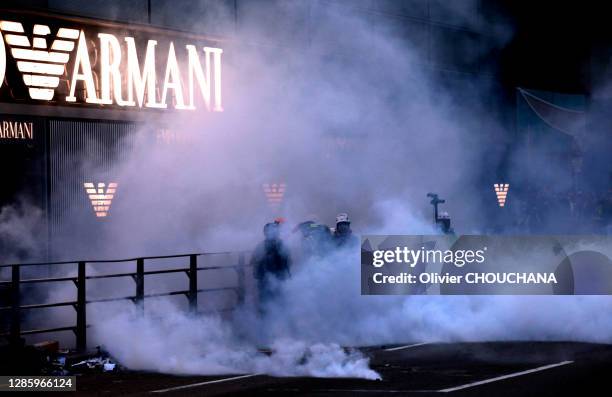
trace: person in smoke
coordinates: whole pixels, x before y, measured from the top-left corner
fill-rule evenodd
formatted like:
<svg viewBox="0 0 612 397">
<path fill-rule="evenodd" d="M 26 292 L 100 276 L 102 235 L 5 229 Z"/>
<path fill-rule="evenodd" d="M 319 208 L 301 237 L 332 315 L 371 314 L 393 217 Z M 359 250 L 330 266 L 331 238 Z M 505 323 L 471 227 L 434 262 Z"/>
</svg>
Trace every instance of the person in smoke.
<svg viewBox="0 0 612 397">
<path fill-rule="evenodd" d="M 293 230 L 294 233 L 299 232 L 301 236 L 301 253 L 300 257 L 302 262 L 307 261 L 313 258 L 321 258 L 331 249 L 332 235 L 328 226 L 310 220 L 298 224 Z"/>
<path fill-rule="evenodd" d="M 437 226 L 442 233 L 448 235 L 454 235 L 454 230 L 451 226 L 451 220 L 449 215 L 448 212 L 443 212 L 438 216 L 437 221 Z"/>
<path fill-rule="evenodd" d="M 359 246 L 359 242 L 357 237 L 353 234 L 350 225 L 351 223 L 349 219 L 348 214 L 344 213 L 339 213 L 336 218 L 336 227 L 333 234 L 333 239 L 335 246 L 339 248 L 346 247 L 352 247 Z"/>
<path fill-rule="evenodd" d="M 280 283 L 290 277 L 291 258 L 287 249 L 280 237 L 279 223 L 266 223 L 263 230 L 265 238 L 255 249 L 252 257 L 250 263 L 253 267 L 254 277 L 257 281 L 260 311 L 263 311 L 263 307 L 272 300 L 278 298 L 279 294 Z"/>
</svg>

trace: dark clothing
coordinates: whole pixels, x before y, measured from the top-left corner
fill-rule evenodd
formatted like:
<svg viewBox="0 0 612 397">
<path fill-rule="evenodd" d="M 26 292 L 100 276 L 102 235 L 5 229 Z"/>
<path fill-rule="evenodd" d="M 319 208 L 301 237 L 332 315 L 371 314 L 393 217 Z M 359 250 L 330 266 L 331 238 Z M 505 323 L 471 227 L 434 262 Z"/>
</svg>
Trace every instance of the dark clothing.
<svg viewBox="0 0 612 397">
<path fill-rule="evenodd" d="M 307 260 L 313 258 L 322 258 L 328 253 L 331 248 L 332 236 L 330 230 L 326 225 L 314 224 L 309 225 L 308 229 L 303 231 L 301 245 L 303 258 Z"/>
<path fill-rule="evenodd" d="M 339 233 L 337 230 L 333 235 L 333 239 L 335 246 L 339 248 L 348 247 L 359 247 L 359 240 L 357 236 L 353 235 L 351 231 L 344 233 Z"/>
<path fill-rule="evenodd" d="M 250 262 L 253 267 L 254 276 L 258 283 L 260 303 L 267 301 L 278 295 L 278 281 L 287 279 L 290 275 L 290 269 L 291 263 L 288 251 L 283 243 L 280 239 L 266 239 L 256 247 Z"/>
</svg>

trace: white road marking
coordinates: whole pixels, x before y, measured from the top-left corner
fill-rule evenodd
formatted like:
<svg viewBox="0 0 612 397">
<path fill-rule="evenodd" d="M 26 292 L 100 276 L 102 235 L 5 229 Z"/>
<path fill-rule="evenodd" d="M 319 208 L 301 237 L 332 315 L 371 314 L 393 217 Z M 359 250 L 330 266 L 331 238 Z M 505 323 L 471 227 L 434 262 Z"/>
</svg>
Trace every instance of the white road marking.
<svg viewBox="0 0 612 397">
<path fill-rule="evenodd" d="M 241 379 L 262 375 L 257 373 L 255 374 L 250 374 L 232 377 L 197 383 L 168 388 L 159 390 L 151 391 L 151 393 L 162 393 L 179 390 L 197 387 L 205 385 L 226 382 Z"/>
<path fill-rule="evenodd" d="M 407 349 L 415 347 L 425 345 L 433 343 L 431 342 L 421 342 L 423 343 L 419 343 L 401 346 L 392 348 L 384 349 L 384 351 L 395 351 Z"/>
<path fill-rule="evenodd" d="M 321 392 L 366 393 L 377 393 L 381 394 L 388 393 L 392 394 L 395 393 L 446 393 L 473 387 L 506 379 L 520 376 L 549 369 L 566 365 L 573 363 L 573 361 L 565 361 L 557 363 L 543 366 L 523 371 L 488 379 L 450 388 L 438 390 L 405 390 L 383 389 L 321 389 L 311 390 L 314 392 Z M 285 389 L 282 391 L 299 391 L 299 389 Z M 280 389 L 268 389 L 268 391 L 276 391 Z"/>
<path fill-rule="evenodd" d="M 549 369 L 570 364 L 574 361 L 563 361 L 558 363 L 547 365 L 523 371 L 501 376 L 480 381 L 474 382 L 459 386 L 438 390 L 438 392 L 446 393 L 473 387 L 494 382 L 506 379 L 520 376 Z"/>
<path fill-rule="evenodd" d="M 314 389 L 309 391 L 313 393 L 333 393 L 337 392 L 342 393 L 375 393 L 379 394 L 386 393 L 399 393 L 403 394 L 415 392 L 436 393 L 436 390 L 403 390 L 381 389 Z M 279 392 L 290 393 L 303 392 L 303 390 L 299 389 L 267 389 L 268 392 Z"/>
<path fill-rule="evenodd" d="M 382 394 L 387 393 L 391 394 L 402 393 L 400 394 L 415 393 L 437 393 L 437 390 L 405 390 L 383 389 L 314 389 L 309 391 L 313 393 L 335 393 L 337 392 L 346 394 L 347 393 L 366 393 L 373 394 L 371 393 Z M 271 388 L 266 390 L 269 392 L 280 392 L 289 393 L 304 392 L 300 389 L 277 389 Z"/>
</svg>

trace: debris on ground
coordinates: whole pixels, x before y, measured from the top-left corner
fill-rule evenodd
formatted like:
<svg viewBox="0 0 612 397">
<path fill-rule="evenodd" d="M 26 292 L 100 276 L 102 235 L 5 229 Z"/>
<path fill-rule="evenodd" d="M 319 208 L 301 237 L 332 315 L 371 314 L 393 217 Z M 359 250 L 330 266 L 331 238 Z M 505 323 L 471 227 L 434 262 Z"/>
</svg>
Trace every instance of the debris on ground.
<svg viewBox="0 0 612 397">
<path fill-rule="evenodd" d="M 43 374 L 64 376 L 92 372 L 116 372 L 120 370 L 120 366 L 116 362 L 109 354 L 98 346 L 95 351 L 81 352 L 65 349 L 60 349 L 58 341 L 45 341 L 33 345 L 34 349 L 40 354 L 44 363 L 41 370 Z"/>
<path fill-rule="evenodd" d="M 113 372 L 116 368 L 116 364 L 111 361 L 110 358 L 95 357 L 85 360 L 81 361 L 71 365 L 71 369 L 76 371 L 83 372 L 83 370 L 105 372 Z"/>
<path fill-rule="evenodd" d="M 109 354 L 98 346 L 96 349 L 96 354 L 87 358 L 74 363 L 70 365 L 70 371 L 75 372 L 113 372 L 119 369 L 114 359 L 111 358 Z"/>
</svg>

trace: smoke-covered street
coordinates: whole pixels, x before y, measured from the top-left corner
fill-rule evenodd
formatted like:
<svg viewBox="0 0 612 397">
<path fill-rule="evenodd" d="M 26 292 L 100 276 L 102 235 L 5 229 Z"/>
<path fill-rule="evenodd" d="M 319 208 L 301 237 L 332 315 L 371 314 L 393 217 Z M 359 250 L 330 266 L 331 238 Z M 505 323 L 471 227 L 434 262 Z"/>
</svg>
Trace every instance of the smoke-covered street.
<svg viewBox="0 0 612 397">
<path fill-rule="evenodd" d="M 255 373 L 204 377 L 176 377 L 147 373 L 129 373 L 110 375 L 103 379 L 98 376 L 84 376 L 80 378 L 82 395 L 108 394 L 188 396 L 193 395 L 221 396 L 232 395 L 248 396 L 259 395 L 338 396 L 384 396 L 388 395 L 431 396 L 449 393 L 462 396 L 498 395 L 503 396 L 544 396 L 579 395 L 596 390 L 605 390 L 610 387 L 609 362 L 612 358 L 612 351 L 609 345 L 566 343 L 527 343 L 505 342 L 501 343 L 418 344 L 369 347 L 361 350 L 371 359 L 372 368 L 382 374 L 382 380 L 334 379 L 316 379 L 300 377 L 278 378 Z"/>
<path fill-rule="evenodd" d="M 3 0 L 0 13 L 0 391 L 72 390 L 84 395 L 150 394 L 187 395 L 424 395 L 444 393 L 505 396 L 581 394 L 586 385 L 610 388 L 606 371 L 612 364 L 612 124 L 612 33 L 605 9 L 595 2 L 460 0 L 19 0 Z"/>
</svg>

